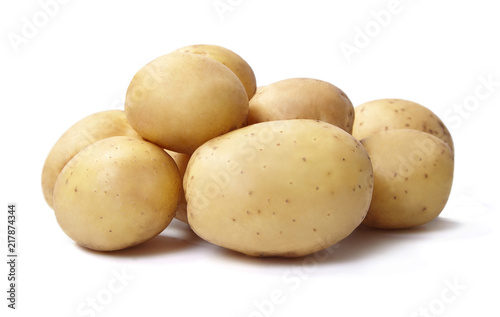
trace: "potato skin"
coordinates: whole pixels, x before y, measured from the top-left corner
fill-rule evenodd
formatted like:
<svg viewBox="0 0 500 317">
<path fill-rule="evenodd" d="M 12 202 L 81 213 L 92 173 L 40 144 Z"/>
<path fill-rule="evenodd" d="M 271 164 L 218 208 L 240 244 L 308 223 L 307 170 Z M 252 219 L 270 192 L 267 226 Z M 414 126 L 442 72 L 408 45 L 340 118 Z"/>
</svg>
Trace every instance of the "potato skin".
<svg viewBox="0 0 500 317">
<path fill-rule="evenodd" d="M 125 103 L 125 111 L 127 118 L 131 125 L 143 138 L 164 148 L 176 152 L 190 154 L 200 145 L 212 138 L 240 127 L 246 123 L 248 112 L 248 97 L 242 84 L 233 72 L 222 64 L 210 58 L 196 54 L 171 53 L 157 58 L 149 63 L 138 71 L 131 81 L 127 91 Z"/>
<path fill-rule="evenodd" d="M 424 224 L 438 217 L 445 206 L 452 187 L 454 167 L 454 156 L 448 145 L 440 139 L 430 134 L 421 131 L 409 129 L 400 129 L 378 132 L 360 141 L 372 159 L 374 174 L 374 190 L 371 205 L 363 224 L 374 228 L 392 229 L 407 228 Z"/>
<path fill-rule="evenodd" d="M 446 142 L 453 152 L 454 148 L 452 137 L 444 123 L 429 109 L 422 105 L 415 102 L 402 99 L 378 99 L 361 104 L 355 108 L 355 117 L 352 135 L 360 140 L 380 131 L 384 131 L 396 129 L 413 129 L 425 132 L 433 135 L 441 139 Z"/>
<path fill-rule="evenodd" d="M 373 184 L 372 167 L 367 153 L 358 141 L 345 131 L 333 125 L 315 120 L 299 119 L 267 122 L 251 125 L 210 140 L 195 151 L 189 162 L 184 180 L 188 213 L 188 222 L 195 233 L 211 243 L 252 256 L 267 256 L 298 257 L 318 251 L 336 243 L 350 234 L 361 222 L 365 216 L 370 202 Z"/>
<path fill-rule="evenodd" d="M 257 84 L 256 83 L 256 78 L 252 68 L 244 59 L 233 51 L 217 45 L 202 44 L 192 45 L 180 48 L 173 52 L 197 54 L 205 56 L 215 60 L 223 64 L 231 70 L 239 78 L 246 90 L 249 100 L 253 97 L 256 91 Z"/>
<path fill-rule="evenodd" d="M 254 97 L 250 100 L 248 124 L 277 120 L 296 119 L 310 119 L 323 121 L 337 126 L 351 134 L 354 117 L 354 109 L 350 100 L 342 90 L 330 83 L 321 80 L 309 78 L 291 78 L 272 83 L 266 86 L 258 87 L 257 92 Z"/>
<path fill-rule="evenodd" d="M 178 168 L 180 173 L 181 179 L 183 179 L 190 157 L 190 155 L 182 153 L 172 152 L 174 151 L 165 150 L 174 160 Z M 181 187 L 181 195 L 180 200 L 177 207 L 175 218 L 187 224 L 188 223 L 187 216 L 187 204 L 184 192 Z"/>
<path fill-rule="evenodd" d="M 48 205 L 53 209 L 53 195 L 54 185 L 59 174 L 63 168 L 72 157 L 89 145 L 106 138 L 116 136 L 128 136 L 141 138 L 137 132 L 131 127 L 126 118 L 124 111 L 120 110 L 109 110 L 92 114 L 82 119 L 69 128 L 58 140 L 53 146 L 46 159 L 43 167 L 41 180 L 43 193 L 45 199 Z"/>
<path fill-rule="evenodd" d="M 174 161 L 164 150 L 149 142 L 135 138 L 119 136 L 105 139 L 90 145 L 73 157 L 64 168 L 57 179 L 54 190 L 54 212 L 59 225 L 68 236 L 80 245 L 94 250 L 107 251 L 119 250 L 137 245 L 151 239 L 163 231 L 173 218 L 180 197 L 181 181 L 179 173 Z"/>
</svg>

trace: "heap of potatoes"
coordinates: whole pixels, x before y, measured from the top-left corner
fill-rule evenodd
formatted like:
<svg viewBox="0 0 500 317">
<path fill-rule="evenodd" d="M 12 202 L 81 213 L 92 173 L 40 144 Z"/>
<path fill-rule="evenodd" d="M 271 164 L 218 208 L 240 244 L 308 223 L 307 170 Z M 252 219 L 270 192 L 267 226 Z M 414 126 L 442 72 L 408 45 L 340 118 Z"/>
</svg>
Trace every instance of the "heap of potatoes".
<svg viewBox="0 0 500 317">
<path fill-rule="evenodd" d="M 454 163 L 454 148 L 450 133 L 440 119 L 429 109 L 414 102 L 398 99 L 375 100 L 354 107 L 344 92 L 329 82 L 308 78 L 290 78 L 257 88 L 254 72 L 247 62 L 231 50 L 216 45 L 194 45 L 184 47 L 151 61 L 134 75 L 127 90 L 124 110 L 110 110 L 93 114 L 76 123 L 63 134 L 49 153 L 42 171 L 43 194 L 63 231 L 78 244 L 94 250 L 109 251 L 135 246 L 153 238 L 163 231 L 175 217 L 188 224 L 197 235 L 208 242 L 249 255 L 293 257 L 302 256 L 327 248 L 348 236 L 360 225 L 386 229 L 407 228 L 427 223 L 437 217 L 445 206 L 452 186 Z"/>
</svg>

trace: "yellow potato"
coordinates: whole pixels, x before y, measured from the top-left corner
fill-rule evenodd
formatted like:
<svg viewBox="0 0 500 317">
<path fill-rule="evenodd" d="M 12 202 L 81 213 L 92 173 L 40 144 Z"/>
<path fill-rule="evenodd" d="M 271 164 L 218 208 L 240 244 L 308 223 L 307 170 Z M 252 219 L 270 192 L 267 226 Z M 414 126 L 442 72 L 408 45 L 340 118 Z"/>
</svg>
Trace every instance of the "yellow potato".
<svg viewBox="0 0 500 317">
<path fill-rule="evenodd" d="M 384 131 L 396 129 L 413 129 L 425 132 L 433 135 L 445 141 L 453 152 L 454 147 L 451 135 L 444 123 L 429 109 L 422 105 L 411 101 L 400 99 L 379 99 L 370 101 L 355 107 L 355 117 L 352 135 L 360 140 L 380 131 Z"/>
<path fill-rule="evenodd" d="M 259 87 L 254 97 L 250 100 L 248 124 L 252 124 L 261 122 L 288 119 L 310 119 L 323 121 L 337 126 L 350 133 L 352 132 L 352 126 L 354 119 L 354 109 L 350 100 L 344 92 L 335 86 L 327 82 L 315 79 L 307 78 L 291 78 L 276 82 L 266 86 Z"/>
<path fill-rule="evenodd" d="M 171 151 L 189 154 L 202 144 L 212 138 L 245 125 L 248 112 L 248 97 L 242 84 L 236 75 L 228 68 L 213 59 L 197 54 L 191 54 L 171 53 L 155 59 L 139 70 L 132 80 L 127 91 L 125 103 L 125 112 L 128 120 L 133 128 L 145 139 Z"/>
<path fill-rule="evenodd" d="M 136 131 L 131 127 L 126 118 L 124 111 L 120 110 L 109 110 L 92 114 L 79 121 L 69 128 L 58 140 L 52 148 L 47 157 L 42 170 L 42 188 L 45 200 L 52 209 L 53 191 L 57 177 L 63 168 L 72 157 L 89 145 L 106 138 L 114 136 L 131 136 L 140 138 Z"/>
<path fill-rule="evenodd" d="M 181 179 L 183 178 L 189 161 L 190 155 L 166 150 L 166 151 L 174 160 L 178 168 L 180 173 Z M 179 203 L 177 207 L 175 218 L 183 222 L 188 223 L 187 216 L 187 208 L 185 196 L 183 189 L 181 189 L 181 195 Z"/>
<path fill-rule="evenodd" d="M 172 158 L 161 148 L 149 142 L 136 138 L 117 136 L 99 141 L 87 147 L 73 157 L 63 169 L 57 179 L 54 190 L 54 209 L 56 218 L 63 231 L 78 244 L 91 249 L 102 251 L 118 250 L 137 245 L 151 239 L 163 231 L 172 220 L 179 200 L 182 183 L 178 170 Z"/>
<path fill-rule="evenodd" d="M 184 179 L 189 223 L 194 232 L 207 241 L 220 246 L 254 256 L 272 256 L 295 257 L 310 254 L 332 245 L 349 235 L 364 219 L 371 200 L 373 182 L 372 167 L 367 153 L 358 141 L 345 131 L 333 125 L 315 120 L 298 119 L 259 123 L 236 130 L 208 141 L 194 152 L 189 162 Z"/>
<path fill-rule="evenodd" d="M 444 141 L 430 134 L 421 131 L 409 129 L 398 129 L 375 133 L 361 141 L 372 161 L 374 174 L 374 190 L 371 205 L 363 224 L 371 227 L 393 229 L 411 227 L 427 223 L 437 217 L 445 206 L 451 190 L 454 168 L 454 157 L 451 150 Z"/>
<path fill-rule="evenodd" d="M 178 49 L 173 52 L 189 53 L 202 55 L 213 59 L 223 64 L 233 71 L 240 80 L 245 88 L 249 100 L 252 98 L 256 91 L 256 77 L 250 65 L 240 56 L 231 50 L 221 46 L 205 44 L 200 44 L 196 45 L 191 45 Z"/>
</svg>

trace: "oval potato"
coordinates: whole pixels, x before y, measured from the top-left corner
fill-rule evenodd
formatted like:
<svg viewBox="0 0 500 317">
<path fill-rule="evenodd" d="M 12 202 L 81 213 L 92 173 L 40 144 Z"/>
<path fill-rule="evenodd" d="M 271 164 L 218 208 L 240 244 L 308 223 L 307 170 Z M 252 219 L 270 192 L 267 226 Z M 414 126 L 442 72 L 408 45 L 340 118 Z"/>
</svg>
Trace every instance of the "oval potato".
<svg viewBox="0 0 500 317">
<path fill-rule="evenodd" d="M 321 80 L 309 78 L 290 78 L 273 83 L 266 86 L 259 87 L 254 97 L 250 100 L 248 124 L 277 120 L 294 119 L 310 119 L 323 121 L 337 126 L 350 133 L 352 132 L 352 126 L 354 119 L 354 109 L 350 100 L 342 90 L 332 84 Z"/>
<path fill-rule="evenodd" d="M 130 136 L 140 138 L 137 132 L 131 127 L 126 118 L 124 111 L 120 110 L 109 110 L 92 114 L 82 119 L 69 128 L 58 140 L 53 146 L 46 159 L 43 168 L 41 177 L 43 194 L 48 205 L 53 208 L 53 192 L 56 179 L 63 168 L 72 157 L 89 145 L 106 138 L 116 136 Z"/>
<path fill-rule="evenodd" d="M 57 179 L 54 190 L 54 209 L 56 218 L 61 228 L 69 237 L 82 246 L 99 251 L 112 251 L 134 246 L 153 238 L 164 230 L 174 217 L 180 195 L 181 179 L 174 161 L 163 149 L 149 142 L 135 138 L 116 136 L 99 141 L 87 147 L 72 158 L 64 168 Z"/>
<path fill-rule="evenodd" d="M 164 148 L 176 152 L 190 154 L 200 145 L 212 138 L 240 127 L 246 123 L 248 112 L 248 98 L 242 83 L 230 69 L 213 59 L 197 54 L 191 54 L 171 53 L 160 57 L 152 61 L 138 71 L 131 81 L 127 91 L 125 103 L 125 111 L 127 118 L 131 125 L 143 138 Z"/>
<path fill-rule="evenodd" d="M 454 150 L 454 144 L 450 133 L 444 123 L 431 110 L 420 104 L 411 101 L 400 99 L 378 99 L 361 104 L 355 108 L 355 117 L 352 135 L 360 140 L 369 136 L 377 132 L 398 129 L 413 129 L 425 132 L 433 135 L 441 139 L 446 142 L 453 152 Z"/>
<path fill-rule="evenodd" d="M 400 129 L 378 132 L 360 141 L 372 159 L 374 174 L 374 190 L 371 205 L 363 224 L 372 227 L 390 229 L 407 228 L 427 223 L 437 217 L 446 205 L 452 186 L 454 166 L 454 156 L 448 145 L 440 139 L 430 134 L 421 131 L 408 129 Z"/>
<path fill-rule="evenodd" d="M 348 133 L 333 125 L 315 120 L 299 119 L 259 123 L 236 130 L 206 142 L 194 152 L 189 162 L 184 179 L 189 223 L 194 232 L 204 239 L 214 244 L 253 256 L 273 256 L 294 257 L 306 255 L 333 245 L 347 236 L 362 222 L 369 206 L 372 193 L 373 178 L 370 160 L 362 145 Z"/>
<path fill-rule="evenodd" d="M 249 64 L 240 56 L 233 51 L 221 46 L 205 44 L 200 44 L 196 45 L 192 45 L 180 48 L 174 51 L 175 52 L 197 54 L 205 56 L 215 60 L 227 66 L 240 80 L 245 88 L 249 101 L 254 95 L 257 87 L 255 74 Z"/>
</svg>

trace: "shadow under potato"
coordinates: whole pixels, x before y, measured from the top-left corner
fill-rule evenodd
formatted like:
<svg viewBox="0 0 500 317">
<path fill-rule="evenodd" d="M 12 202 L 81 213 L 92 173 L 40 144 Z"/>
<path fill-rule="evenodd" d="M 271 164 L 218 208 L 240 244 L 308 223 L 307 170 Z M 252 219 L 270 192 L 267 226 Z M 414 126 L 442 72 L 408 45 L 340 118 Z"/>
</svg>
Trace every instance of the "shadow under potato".
<svg viewBox="0 0 500 317">
<path fill-rule="evenodd" d="M 376 256 L 397 248 L 413 239 L 421 240 L 425 236 L 439 232 L 459 229 L 463 224 L 444 218 L 437 218 L 432 221 L 423 225 L 406 229 L 377 229 L 371 228 L 361 225 L 356 229 L 347 237 L 338 243 L 328 248 L 309 255 L 295 258 L 273 257 L 253 257 L 234 251 L 222 248 L 217 251 L 222 255 L 232 260 L 259 265 L 269 266 L 270 265 L 282 266 L 299 265 L 309 260 L 307 258 L 320 264 L 330 264 L 354 261 L 372 256 Z"/>
<path fill-rule="evenodd" d="M 382 254 L 396 248 L 412 239 L 421 239 L 427 235 L 460 228 L 463 224 L 444 218 L 437 218 L 427 224 L 407 229 L 374 229 L 361 225 L 347 237 L 338 243 L 328 248 L 309 255 L 295 258 L 275 257 L 253 257 L 221 247 L 214 247 L 215 252 L 228 259 L 260 266 L 282 266 L 299 265 L 309 260 L 314 261 L 321 265 L 354 261 L 368 257 Z M 173 221 L 161 234 L 150 240 L 136 246 L 116 251 L 95 251 L 76 244 L 79 248 L 94 255 L 118 257 L 143 257 L 173 254 L 191 249 L 195 247 L 210 245 L 195 234 L 188 225 L 179 221 Z"/>
</svg>

